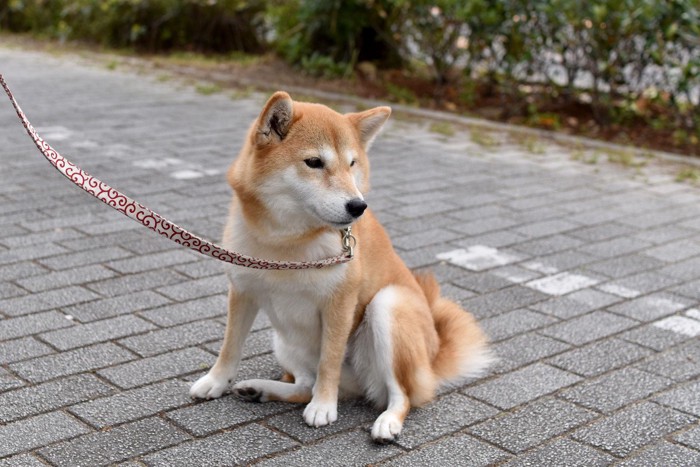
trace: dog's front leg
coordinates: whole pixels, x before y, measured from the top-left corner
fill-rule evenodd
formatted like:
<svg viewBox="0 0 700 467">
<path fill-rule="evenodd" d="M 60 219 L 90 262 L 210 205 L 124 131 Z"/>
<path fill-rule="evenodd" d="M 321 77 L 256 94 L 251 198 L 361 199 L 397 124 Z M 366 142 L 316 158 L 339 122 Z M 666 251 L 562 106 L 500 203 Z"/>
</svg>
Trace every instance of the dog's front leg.
<svg viewBox="0 0 700 467">
<path fill-rule="evenodd" d="M 258 309 L 250 299 L 234 290 L 233 286 L 230 286 L 227 324 L 223 344 L 216 362 L 209 372 L 194 383 L 190 389 L 190 396 L 198 398 L 218 398 L 225 392 L 237 375 L 244 342 L 251 328 L 257 313 Z"/>
<path fill-rule="evenodd" d="M 304 420 L 309 426 L 320 427 L 337 421 L 337 408 L 339 384 L 342 364 L 344 359 L 347 343 L 352 326 L 355 309 L 357 302 L 357 296 L 351 293 L 347 293 L 335 298 L 322 310 L 322 332 L 321 351 L 316 380 L 314 385 L 312 398 L 304 411 Z"/>
</svg>

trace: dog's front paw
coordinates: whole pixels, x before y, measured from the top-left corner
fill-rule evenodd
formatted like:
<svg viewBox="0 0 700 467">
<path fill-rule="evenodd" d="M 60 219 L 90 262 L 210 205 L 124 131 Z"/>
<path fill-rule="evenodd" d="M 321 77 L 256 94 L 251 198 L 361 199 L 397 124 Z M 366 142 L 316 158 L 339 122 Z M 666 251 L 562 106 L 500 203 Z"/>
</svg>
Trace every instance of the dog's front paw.
<svg viewBox="0 0 700 467">
<path fill-rule="evenodd" d="M 331 403 L 320 403 L 312 401 L 306 406 L 303 415 L 306 424 L 313 427 L 319 427 L 331 424 L 337 420 L 337 402 Z"/>
<path fill-rule="evenodd" d="M 227 389 L 230 383 L 229 379 L 213 376 L 210 372 L 195 382 L 191 387 L 189 392 L 192 397 L 204 399 L 211 399 L 220 397 Z"/>
<path fill-rule="evenodd" d="M 372 439 L 376 442 L 381 443 L 387 443 L 395 440 L 402 430 L 402 423 L 396 415 L 388 411 L 383 413 L 378 417 L 373 425 L 371 432 Z"/>
</svg>

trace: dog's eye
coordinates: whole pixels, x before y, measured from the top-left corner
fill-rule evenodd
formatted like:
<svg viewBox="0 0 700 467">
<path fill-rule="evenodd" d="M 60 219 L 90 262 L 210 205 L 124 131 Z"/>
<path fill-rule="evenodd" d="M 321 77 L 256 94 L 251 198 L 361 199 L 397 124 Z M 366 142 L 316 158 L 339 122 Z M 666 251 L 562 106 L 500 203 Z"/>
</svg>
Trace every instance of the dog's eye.
<svg viewBox="0 0 700 467">
<path fill-rule="evenodd" d="M 317 157 L 313 158 L 305 159 L 304 161 L 307 166 L 311 168 L 318 169 L 322 169 L 324 166 L 323 160 Z"/>
<path fill-rule="evenodd" d="M 352 162 L 350 164 L 351 167 L 355 165 L 356 164 L 356 160 L 352 160 Z"/>
</svg>

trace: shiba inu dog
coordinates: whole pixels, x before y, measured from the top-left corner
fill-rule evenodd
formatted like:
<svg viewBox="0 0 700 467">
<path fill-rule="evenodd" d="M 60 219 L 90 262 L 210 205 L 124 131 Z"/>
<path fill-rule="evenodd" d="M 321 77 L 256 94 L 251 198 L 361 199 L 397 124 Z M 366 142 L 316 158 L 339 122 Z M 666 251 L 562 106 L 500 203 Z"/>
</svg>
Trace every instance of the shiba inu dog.
<svg viewBox="0 0 700 467">
<path fill-rule="evenodd" d="M 431 401 L 440 385 L 457 384 L 482 370 L 489 362 L 486 338 L 471 315 L 439 294 L 439 286 L 433 276 L 414 276 L 394 251 L 389 238 L 362 198 L 369 188 L 369 165 L 367 150 L 392 111 L 387 107 L 378 107 L 362 112 L 342 115 L 322 105 L 292 101 L 289 95 L 279 91 L 270 98 L 250 130 L 240 153 L 228 171 L 228 180 L 235 192 L 224 236 L 224 247 L 261 258 L 295 261 L 311 261 L 341 254 L 341 229 L 352 224 L 357 243 L 353 261 L 321 269 L 278 271 L 230 267 L 228 274 L 230 281 L 228 319 L 224 343 L 214 367 L 191 386 L 190 393 L 195 398 L 217 398 L 227 391 L 237 375 L 243 344 L 259 309 L 267 313 L 275 332 L 274 352 L 285 374 L 280 381 L 255 379 L 239 382 L 231 388 L 238 397 L 254 402 L 281 401 L 307 404 L 302 416 L 308 425 L 317 427 L 336 422 L 338 397 L 365 397 L 384 410 L 373 425 L 371 437 L 378 442 L 392 441 L 400 432 L 409 408 Z"/>
</svg>

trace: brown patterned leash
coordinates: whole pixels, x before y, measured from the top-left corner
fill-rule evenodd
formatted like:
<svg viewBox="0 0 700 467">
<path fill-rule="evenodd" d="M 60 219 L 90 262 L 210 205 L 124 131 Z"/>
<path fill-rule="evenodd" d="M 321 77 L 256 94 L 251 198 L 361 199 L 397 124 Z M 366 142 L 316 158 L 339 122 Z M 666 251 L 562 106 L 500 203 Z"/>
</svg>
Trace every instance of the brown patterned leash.
<svg viewBox="0 0 700 467">
<path fill-rule="evenodd" d="M 257 269 L 284 270 L 320 268 L 348 262 L 353 258 L 353 251 L 356 241 L 349 227 L 341 231 L 343 254 L 321 260 L 305 262 L 265 260 L 234 252 L 212 243 L 174 224 L 145 206 L 116 190 L 100 180 L 88 174 L 79 167 L 63 157 L 39 136 L 22 111 L 1 74 L 0 82 L 12 103 L 21 122 L 39 150 L 56 169 L 78 186 L 101 201 L 153 231 L 177 243 L 197 252 L 227 263 Z"/>
</svg>

